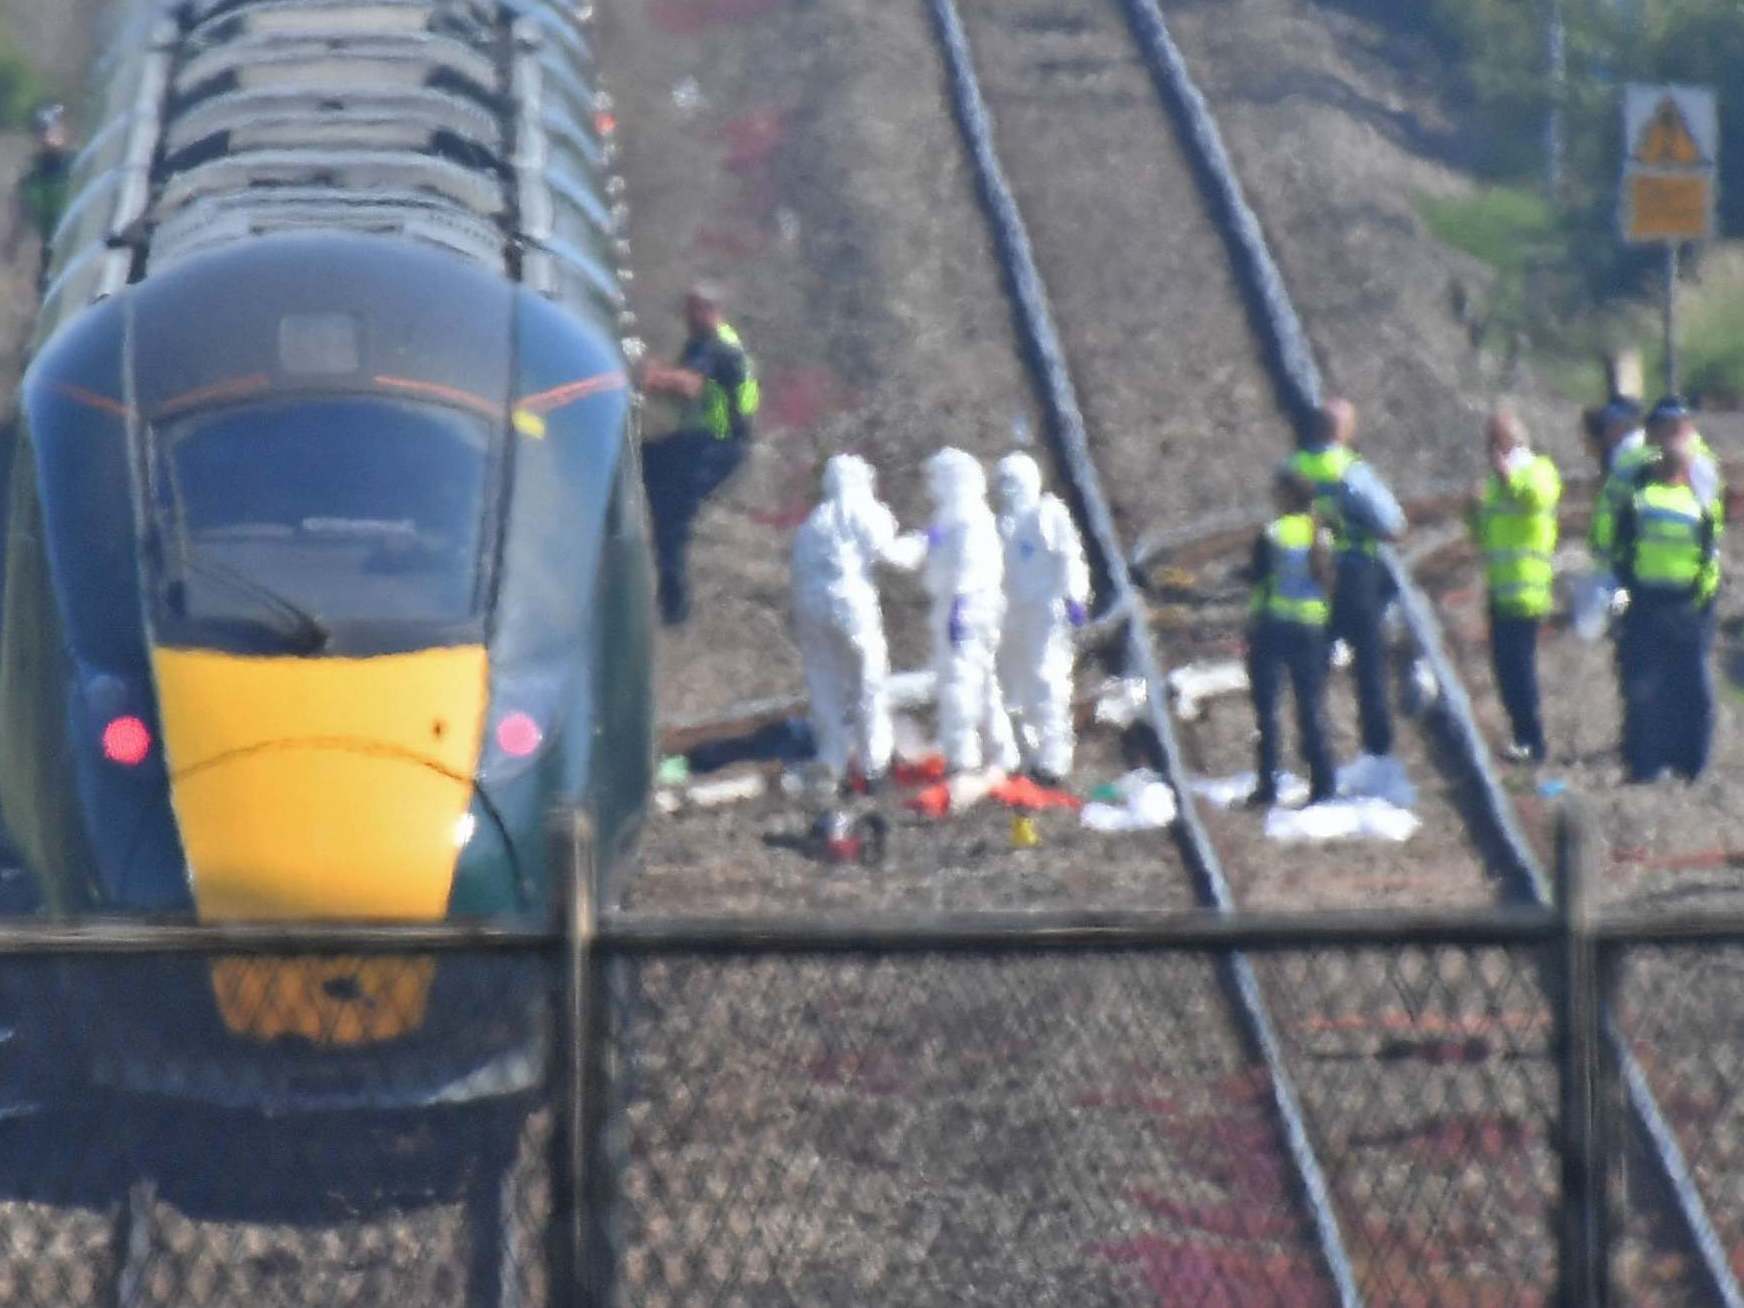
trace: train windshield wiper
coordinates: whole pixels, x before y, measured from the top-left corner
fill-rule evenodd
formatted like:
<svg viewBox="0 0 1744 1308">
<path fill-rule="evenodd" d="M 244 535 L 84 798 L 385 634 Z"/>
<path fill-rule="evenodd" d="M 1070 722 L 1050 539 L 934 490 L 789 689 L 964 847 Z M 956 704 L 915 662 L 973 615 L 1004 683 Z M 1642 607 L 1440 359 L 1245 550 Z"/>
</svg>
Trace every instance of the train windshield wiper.
<svg viewBox="0 0 1744 1308">
<path fill-rule="evenodd" d="M 279 625 L 278 632 L 292 642 L 293 651 L 300 654 L 313 654 L 327 650 L 332 638 L 331 629 L 318 615 L 243 571 L 227 564 L 184 550 L 180 560 L 183 570 L 231 587 L 254 598 L 266 608 L 282 616 L 287 622 Z"/>
</svg>

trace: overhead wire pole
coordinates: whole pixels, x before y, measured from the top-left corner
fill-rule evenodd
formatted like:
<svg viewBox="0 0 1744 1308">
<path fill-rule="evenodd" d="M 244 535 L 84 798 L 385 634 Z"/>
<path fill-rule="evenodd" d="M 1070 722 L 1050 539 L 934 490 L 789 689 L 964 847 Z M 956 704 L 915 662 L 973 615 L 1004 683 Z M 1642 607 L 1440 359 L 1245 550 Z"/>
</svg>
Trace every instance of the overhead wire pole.
<svg viewBox="0 0 1744 1308">
<path fill-rule="evenodd" d="M 1673 240 L 1665 242 L 1663 321 L 1665 392 L 1676 395 L 1679 391 L 1677 348 L 1677 318 L 1676 307 L 1679 272 L 1679 243 Z"/>
<path fill-rule="evenodd" d="M 1545 178 L 1547 195 L 1553 202 L 1561 191 L 1565 158 L 1564 112 L 1567 75 L 1566 25 L 1563 0 L 1541 0 L 1545 18 L 1545 57 L 1548 93 L 1548 102 L 1545 129 Z"/>
</svg>

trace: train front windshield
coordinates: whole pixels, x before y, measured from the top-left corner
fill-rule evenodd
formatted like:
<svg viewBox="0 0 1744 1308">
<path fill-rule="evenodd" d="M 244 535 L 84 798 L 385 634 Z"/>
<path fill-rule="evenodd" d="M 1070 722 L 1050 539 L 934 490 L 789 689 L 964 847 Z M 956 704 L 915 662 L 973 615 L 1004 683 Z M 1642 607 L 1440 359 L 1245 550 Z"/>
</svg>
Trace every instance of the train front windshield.
<svg viewBox="0 0 1744 1308">
<path fill-rule="evenodd" d="M 482 418 L 446 408 L 367 396 L 271 402 L 192 416 L 157 433 L 155 467 L 161 597 L 170 622 L 195 634 L 251 633 L 248 643 L 315 651 L 358 644 L 335 633 L 461 631 L 476 624 L 484 601 L 487 509 L 492 468 L 490 425 Z"/>
</svg>

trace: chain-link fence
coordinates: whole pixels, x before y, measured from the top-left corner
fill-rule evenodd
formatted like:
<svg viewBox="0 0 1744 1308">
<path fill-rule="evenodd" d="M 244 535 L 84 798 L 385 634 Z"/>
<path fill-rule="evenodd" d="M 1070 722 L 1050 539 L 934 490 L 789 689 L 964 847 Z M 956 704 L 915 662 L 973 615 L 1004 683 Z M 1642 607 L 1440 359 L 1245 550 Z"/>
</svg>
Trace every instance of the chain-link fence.
<svg viewBox="0 0 1744 1308">
<path fill-rule="evenodd" d="M 562 931 L 0 926 L 0 1305 L 593 1305 L 958 1304 L 1383 1305 L 1704 1304 L 1729 1302 L 1744 1255 L 1743 923 L 1584 923 L 1559 913 L 1523 910 L 1433 917 L 985 916 L 948 921 L 703 921 L 620 916 Z M 1271 1021 L 1262 1042 L 1236 1017 L 1237 956 L 1247 958 Z"/>
<path fill-rule="evenodd" d="M 158 933 L 147 927 L 61 941 L 20 931 L 0 947 L 0 1303 L 15 1308 L 134 1305 L 405 1308 L 409 1305 L 562 1303 L 555 1280 L 573 1281 L 572 1254 L 559 1236 L 558 1197 L 574 1193 L 561 1109 L 571 1096 L 557 1048 L 567 1013 L 560 937 L 471 947 L 463 935 L 402 944 L 390 933 L 341 949 L 293 936 L 268 949 L 263 935 L 234 952 L 200 931 Z"/>
</svg>

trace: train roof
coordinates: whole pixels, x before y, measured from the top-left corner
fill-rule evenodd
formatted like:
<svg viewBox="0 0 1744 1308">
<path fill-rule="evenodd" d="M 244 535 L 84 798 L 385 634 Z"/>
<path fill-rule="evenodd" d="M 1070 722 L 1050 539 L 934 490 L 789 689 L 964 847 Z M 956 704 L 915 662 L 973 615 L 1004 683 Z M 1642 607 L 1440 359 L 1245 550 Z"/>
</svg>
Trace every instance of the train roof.
<svg viewBox="0 0 1744 1308">
<path fill-rule="evenodd" d="M 595 127 L 606 102 L 594 86 L 583 8 L 557 0 L 150 0 L 137 9 L 105 72 L 108 106 L 73 168 L 73 197 L 58 230 L 39 339 L 83 306 L 202 256 L 274 235 L 348 235 L 390 239 L 465 263 L 563 304 L 619 336 L 633 328 L 621 284 L 628 277 L 621 181 L 612 170 L 613 143 Z"/>
</svg>

